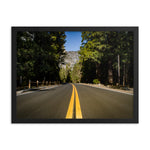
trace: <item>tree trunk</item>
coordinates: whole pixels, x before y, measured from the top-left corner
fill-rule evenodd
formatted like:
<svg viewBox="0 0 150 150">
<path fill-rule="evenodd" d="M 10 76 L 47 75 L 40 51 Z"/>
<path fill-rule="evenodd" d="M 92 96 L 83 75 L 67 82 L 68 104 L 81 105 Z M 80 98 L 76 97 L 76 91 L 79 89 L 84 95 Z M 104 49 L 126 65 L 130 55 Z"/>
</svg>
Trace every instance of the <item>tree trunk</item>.
<svg viewBox="0 0 150 150">
<path fill-rule="evenodd" d="M 22 76 L 20 76 L 20 87 L 22 87 Z"/>
<path fill-rule="evenodd" d="M 113 77 L 112 64 L 111 60 L 109 60 L 108 63 L 108 82 L 111 84 L 113 84 Z"/>
<path fill-rule="evenodd" d="M 125 74 L 126 76 L 125 71 L 125 62 L 124 65 L 124 67 L 123 71 L 124 69 L 123 78 L 123 86 L 125 86 Z"/>
<path fill-rule="evenodd" d="M 128 65 L 126 65 L 125 72 L 125 82 L 127 86 L 128 84 Z"/>
<path fill-rule="evenodd" d="M 118 53 L 118 83 L 120 86 L 120 55 Z"/>
<path fill-rule="evenodd" d="M 99 81 L 100 81 L 100 63 L 96 63 L 96 75 Z"/>
</svg>

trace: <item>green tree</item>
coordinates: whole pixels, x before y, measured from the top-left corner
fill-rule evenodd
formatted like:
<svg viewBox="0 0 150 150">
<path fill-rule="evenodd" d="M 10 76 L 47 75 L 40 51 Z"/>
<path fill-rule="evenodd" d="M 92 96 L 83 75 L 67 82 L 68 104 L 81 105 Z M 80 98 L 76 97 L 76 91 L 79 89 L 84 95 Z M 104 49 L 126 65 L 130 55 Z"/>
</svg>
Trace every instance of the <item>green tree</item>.
<svg viewBox="0 0 150 150">
<path fill-rule="evenodd" d="M 73 68 L 71 72 L 71 79 L 73 83 L 80 83 L 81 79 L 81 64 L 80 63 L 76 63 Z"/>
<path fill-rule="evenodd" d="M 60 78 L 62 83 L 71 82 L 71 71 L 70 64 L 66 64 L 66 66 L 61 67 L 59 73 Z"/>
<path fill-rule="evenodd" d="M 66 69 L 62 67 L 63 68 L 60 68 L 59 74 L 61 82 L 64 83 L 65 83 L 67 78 Z"/>
<path fill-rule="evenodd" d="M 27 85 L 29 79 L 30 79 L 35 76 L 34 69 L 34 62 L 35 64 L 34 55 L 35 51 L 34 46 L 35 48 L 35 43 L 33 41 L 33 37 L 31 33 L 27 32 L 18 32 L 17 35 L 17 83 L 19 86 L 19 81 L 21 76 L 23 80 L 23 85 Z"/>
<path fill-rule="evenodd" d="M 54 81 L 58 81 L 60 80 L 59 73 L 60 68 L 59 67 L 59 63 L 62 62 L 65 54 L 64 50 L 65 37 L 66 37 L 64 32 L 29 32 L 27 31 L 23 32 L 18 32 L 17 35 L 17 86 L 21 75 L 23 78 L 24 84 L 28 85 L 28 79 L 36 81 L 37 80 L 41 81 L 45 80 Z"/>
<path fill-rule="evenodd" d="M 96 78 L 102 83 L 107 84 L 116 84 L 118 81 L 124 85 L 125 85 L 125 82 L 129 84 L 129 82 L 131 87 L 133 84 L 133 32 L 121 31 L 123 32 L 106 31 L 108 32 L 100 31 L 98 32 L 82 32 L 82 45 L 79 52 L 80 56 L 80 61 L 82 64 L 82 81 L 87 82 L 89 82 L 90 78 L 92 79 L 93 77 L 90 74 L 92 70 L 95 71 L 96 76 L 93 78 Z M 118 69 L 120 73 L 121 71 L 121 75 L 118 74 Z M 119 63 L 118 61 L 118 55 L 120 59 Z M 93 66 L 90 69 L 89 66 Z M 118 63 L 119 65 L 120 63 L 119 68 L 118 67 Z"/>
</svg>

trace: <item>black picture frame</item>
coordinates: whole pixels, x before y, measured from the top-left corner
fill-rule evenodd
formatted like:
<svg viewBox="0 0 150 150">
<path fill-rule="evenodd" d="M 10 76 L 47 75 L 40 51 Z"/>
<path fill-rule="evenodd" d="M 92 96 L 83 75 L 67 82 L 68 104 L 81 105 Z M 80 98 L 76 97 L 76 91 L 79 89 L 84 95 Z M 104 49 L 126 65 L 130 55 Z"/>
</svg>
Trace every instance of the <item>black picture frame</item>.
<svg viewBox="0 0 150 150">
<path fill-rule="evenodd" d="M 134 26 L 124 27 L 79 27 L 24 27 L 15 26 L 11 27 L 11 47 L 12 45 L 11 56 L 12 60 L 11 61 L 11 78 L 12 83 L 11 87 L 12 91 L 11 106 L 11 122 L 14 123 L 136 123 L 140 122 L 138 120 L 138 32 L 139 28 Z M 133 31 L 134 33 L 134 110 L 134 115 L 133 119 L 17 119 L 16 116 L 16 59 L 16 48 L 17 44 L 16 39 L 16 35 L 18 31 Z"/>
</svg>

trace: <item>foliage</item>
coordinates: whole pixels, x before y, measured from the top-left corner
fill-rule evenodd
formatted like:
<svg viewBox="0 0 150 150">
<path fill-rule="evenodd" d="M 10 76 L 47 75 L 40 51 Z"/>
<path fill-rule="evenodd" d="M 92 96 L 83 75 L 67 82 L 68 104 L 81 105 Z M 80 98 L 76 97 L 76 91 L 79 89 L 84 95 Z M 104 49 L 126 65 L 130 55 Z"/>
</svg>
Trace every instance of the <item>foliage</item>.
<svg viewBox="0 0 150 150">
<path fill-rule="evenodd" d="M 76 63 L 74 66 L 72 71 L 71 72 L 71 79 L 73 83 L 80 83 L 81 79 L 81 64 L 80 63 Z"/>
<path fill-rule="evenodd" d="M 70 64 L 67 64 L 66 67 L 61 67 L 59 73 L 60 79 L 62 83 L 71 82 L 71 71 Z"/>
<path fill-rule="evenodd" d="M 100 81 L 98 79 L 94 79 L 93 82 L 95 84 L 100 84 Z"/>
<path fill-rule="evenodd" d="M 119 80 L 121 85 L 124 82 L 132 87 L 133 85 L 133 32 L 124 31 L 120 32 L 110 31 L 100 31 L 94 32 L 85 31 L 83 32 L 82 33 L 82 44 L 80 48 L 79 55 L 80 53 L 80 62 L 82 65 L 81 72 L 82 70 L 82 81 L 87 82 L 91 82 L 90 78 L 91 79 L 93 78 L 93 74 L 90 74 L 92 70 L 95 75 L 94 79 L 96 78 L 100 81 L 105 84 L 116 84 Z M 118 74 L 118 54 L 120 58 L 120 70 L 121 74 L 119 78 Z"/>
<path fill-rule="evenodd" d="M 66 73 L 66 69 L 62 67 L 63 68 L 60 68 L 59 74 L 61 82 L 64 83 L 66 82 L 67 77 Z"/>
<path fill-rule="evenodd" d="M 30 78 L 30 80 L 32 80 L 36 81 L 37 80 L 41 81 L 45 80 L 50 81 L 58 81 L 60 80 L 59 75 L 59 63 L 63 61 L 64 51 L 65 36 L 64 32 L 30 32 L 26 31 L 24 32 L 18 32 L 17 35 L 17 85 L 19 85 L 19 80 L 21 75 L 22 76 L 24 84 L 27 85 Z"/>
<path fill-rule="evenodd" d="M 79 62 L 75 64 L 71 70 L 69 63 L 66 67 L 62 67 L 58 65 L 64 61 L 65 54 L 64 45 L 66 36 L 64 32 L 33 32 L 26 31 L 22 32 L 18 32 L 17 35 L 17 86 L 19 86 L 21 77 L 24 82 L 21 84 L 27 85 L 29 80 L 50 81 L 61 81 L 62 83 L 69 82 L 77 83 L 81 82 L 90 83 L 98 83 L 99 80 L 103 84 L 112 84 L 114 85 L 119 84 L 133 86 L 133 32 L 125 31 L 118 32 L 114 31 L 91 31 L 93 32 L 86 31 L 82 32 L 82 44 L 80 48 L 79 55 Z M 118 58 L 121 60 L 118 62 Z"/>
</svg>

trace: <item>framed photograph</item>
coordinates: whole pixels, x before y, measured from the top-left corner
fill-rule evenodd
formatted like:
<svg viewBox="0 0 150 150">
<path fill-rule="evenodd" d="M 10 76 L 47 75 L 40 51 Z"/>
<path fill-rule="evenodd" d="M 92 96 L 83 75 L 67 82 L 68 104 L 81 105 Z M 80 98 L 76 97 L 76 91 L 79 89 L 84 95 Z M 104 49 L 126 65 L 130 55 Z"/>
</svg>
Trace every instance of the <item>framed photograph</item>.
<svg viewBox="0 0 150 150">
<path fill-rule="evenodd" d="M 138 123 L 138 27 L 12 27 L 12 110 L 12 123 Z"/>
</svg>

